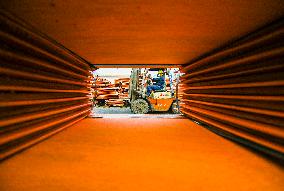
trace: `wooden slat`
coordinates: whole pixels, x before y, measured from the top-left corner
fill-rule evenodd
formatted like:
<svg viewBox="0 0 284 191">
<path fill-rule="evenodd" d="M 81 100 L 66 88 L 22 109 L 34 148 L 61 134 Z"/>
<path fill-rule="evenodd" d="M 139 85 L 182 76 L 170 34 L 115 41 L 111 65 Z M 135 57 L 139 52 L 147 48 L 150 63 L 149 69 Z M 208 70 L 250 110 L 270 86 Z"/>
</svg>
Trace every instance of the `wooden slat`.
<svg viewBox="0 0 284 191">
<path fill-rule="evenodd" d="M 279 38 L 283 38 L 284 34 L 284 29 L 280 28 L 281 29 L 277 30 L 265 35 L 243 44 L 229 48 L 223 51 L 218 52 L 215 54 L 213 54 L 203 59 L 184 67 L 183 67 L 182 71 L 187 72 L 194 69 L 209 63 L 212 62 L 217 61 L 231 55 L 232 54 L 243 52 L 248 50 L 252 48 L 253 47 L 258 47 L 263 44 L 267 44 L 267 42 L 269 42 Z"/>
<path fill-rule="evenodd" d="M 16 36 L 20 36 L 19 35 L 29 43 L 33 44 L 38 47 L 40 47 L 44 49 L 52 54 L 57 56 L 67 61 L 77 65 L 78 66 L 87 70 L 90 68 L 89 63 L 81 57 L 71 51 L 56 41 L 29 24 L 22 20 L 21 20 L 10 13 L 8 12 L 2 12 L 1 11 L 0 16 L 3 17 L 5 22 L 2 22 L 3 29 Z M 8 16 L 9 20 L 6 19 Z"/>
<path fill-rule="evenodd" d="M 187 65 L 181 69 L 186 73 L 182 78 L 183 95 L 182 96 L 181 111 L 187 116 L 199 122 L 215 132 L 224 136 L 252 147 L 277 158 L 284 160 L 284 65 L 283 61 L 284 55 L 284 21 L 279 19 L 279 22 L 257 31 L 244 39 L 235 42 L 230 46 L 226 47 L 202 59 Z"/>
<path fill-rule="evenodd" d="M 92 77 L 91 76 L 89 63 L 50 38 L 36 30 L 32 27 L 2 10 L 0 12 L 0 21 L 1 25 L 0 34 L 0 40 L 1 44 L 0 53 L 0 153 L 0 161 L 62 130 L 89 115 L 92 103 L 90 94 Z"/>
</svg>

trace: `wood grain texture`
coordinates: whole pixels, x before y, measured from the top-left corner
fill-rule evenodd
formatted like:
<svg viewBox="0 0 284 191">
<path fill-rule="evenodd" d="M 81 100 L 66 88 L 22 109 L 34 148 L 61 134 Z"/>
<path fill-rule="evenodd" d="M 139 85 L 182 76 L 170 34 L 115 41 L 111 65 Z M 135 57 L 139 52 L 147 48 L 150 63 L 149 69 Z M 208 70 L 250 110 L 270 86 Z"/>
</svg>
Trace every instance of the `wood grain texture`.
<svg viewBox="0 0 284 191">
<path fill-rule="evenodd" d="M 33 190 L 58 190 L 62 191 L 73 190 L 81 190 L 128 191 L 132 190 L 141 191 L 154 191 L 161 190 L 165 191 L 212 190 L 227 191 L 252 190 L 265 191 L 269 190 L 282 191 L 284 186 L 284 172 L 282 168 L 252 152 L 205 129 L 187 119 L 124 119 L 93 119 L 89 118 L 81 121 L 62 132 L 18 155 L 0 164 L 0 189 L 4 191 Z"/>
<path fill-rule="evenodd" d="M 43 32 L 49 35 L 64 45 L 94 64 L 184 64 L 201 55 L 225 43 L 248 33 L 255 29 L 284 15 L 284 2 L 281 0 L 266 0 L 250 1 L 228 0 L 203 0 L 199 1 L 181 0 L 85 0 L 81 1 L 71 0 L 23 0 L 19 1 L 15 0 L 1 2 L 2 7 L 12 12 L 33 25 Z"/>
</svg>

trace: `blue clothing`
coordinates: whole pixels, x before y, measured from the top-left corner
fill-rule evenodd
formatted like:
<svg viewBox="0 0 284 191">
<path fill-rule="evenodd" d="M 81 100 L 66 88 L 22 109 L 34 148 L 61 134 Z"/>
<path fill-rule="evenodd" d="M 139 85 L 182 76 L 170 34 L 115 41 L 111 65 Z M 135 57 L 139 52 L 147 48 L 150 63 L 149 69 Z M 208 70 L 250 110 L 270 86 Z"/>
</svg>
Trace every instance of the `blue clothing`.
<svg viewBox="0 0 284 191">
<path fill-rule="evenodd" d="M 150 85 L 152 86 L 147 86 L 147 95 L 149 96 L 150 95 L 152 91 L 158 90 L 162 90 L 163 88 L 163 87 L 156 85 Z"/>
<path fill-rule="evenodd" d="M 156 82 L 155 85 L 162 86 L 166 85 L 165 84 L 165 75 L 162 76 L 158 78 L 153 78 L 153 82 Z"/>
<path fill-rule="evenodd" d="M 158 78 L 153 78 L 153 80 L 155 83 L 155 85 L 153 85 L 147 86 L 147 93 L 148 97 L 150 95 L 152 91 L 158 90 L 162 90 L 164 88 L 165 84 L 165 76 L 162 76 Z"/>
</svg>

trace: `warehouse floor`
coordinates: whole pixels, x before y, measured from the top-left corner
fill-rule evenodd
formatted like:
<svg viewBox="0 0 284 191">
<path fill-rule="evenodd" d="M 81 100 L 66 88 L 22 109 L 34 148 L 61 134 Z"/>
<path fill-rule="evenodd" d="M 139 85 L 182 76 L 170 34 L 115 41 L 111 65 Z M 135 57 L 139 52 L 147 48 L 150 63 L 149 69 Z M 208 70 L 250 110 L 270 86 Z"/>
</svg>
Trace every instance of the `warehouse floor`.
<svg viewBox="0 0 284 191">
<path fill-rule="evenodd" d="M 118 107 L 94 107 L 92 110 L 91 114 L 88 116 L 95 118 L 182 118 L 182 115 L 180 114 L 174 114 L 170 112 L 152 112 L 145 114 L 136 114 L 132 113 L 129 107 L 122 107 L 124 108 Z"/>
<path fill-rule="evenodd" d="M 13 191 L 24 190 L 58 190 L 62 191 L 69 190 L 124 191 L 153 190 L 168 190 L 172 191 L 191 190 L 266 190 L 284 190 L 284 171 L 281 167 L 241 146 L 216 135 L 187 119 L 148 119 L 142 118 L 132 119 L 97 119 L 87 118 L 62 132 L 35 146 L 5 161 L 0 164 L 0 191 L 9 190 Z"/>
</svg>

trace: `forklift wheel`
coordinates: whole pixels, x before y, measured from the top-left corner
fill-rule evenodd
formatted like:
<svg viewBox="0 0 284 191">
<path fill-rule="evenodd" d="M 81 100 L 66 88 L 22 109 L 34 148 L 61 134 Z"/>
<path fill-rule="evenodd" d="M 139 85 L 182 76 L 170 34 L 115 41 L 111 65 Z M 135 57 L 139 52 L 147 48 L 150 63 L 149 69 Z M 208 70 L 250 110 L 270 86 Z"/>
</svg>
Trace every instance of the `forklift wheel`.
<svg viewBox="0 0 284 191">
<path fill-rule="evenodd" d="M 179 108 L 179 103 L 178 102 L 180 101 L 176 102 L 178 101 L 174 101 L 171 106 L 171 109 L 172 113 L 176 114 L 180 113 Z"/>
<path fill-rule="evenodd" d="M 136 114 L 144 114 L 148 113 L 149 109 L 149 105 L 148 105 L 147 101 L 146 101 L 142 99 L 138 99 L 136 100 L 131 103 L 131 107 L 132 111 Z"/>
</svg>

